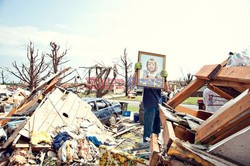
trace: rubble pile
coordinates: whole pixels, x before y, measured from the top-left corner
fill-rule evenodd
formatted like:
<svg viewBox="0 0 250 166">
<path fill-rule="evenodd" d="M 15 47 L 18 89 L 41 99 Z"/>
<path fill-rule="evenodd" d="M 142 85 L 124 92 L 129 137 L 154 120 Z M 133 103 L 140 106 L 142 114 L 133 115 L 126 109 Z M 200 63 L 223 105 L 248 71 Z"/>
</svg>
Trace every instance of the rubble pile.
<svg viewBox="0 0 250 166">
<path fill-rule="evenodd" d="M 18 88 L 11 86 L 4 85 L 0 85 L 0 113 L 3 114 L 8 113 L 13 107 L 17 106 L 24 100 L 27 95 L 29 95 L 29 91 L 19 88 Z"/>
<path fill-rule="evenodd" d="M 91 106 L 84 101 L 75 94 L 64 90 L 56 85 L 60 79 L 60 75 L 68 71 L 68 68 L 56 74 L 45 81 L 36 89 L 27 96 L 24 99 L 20 104 L 16 104 L 11 110 L 1 117 L 1 127 L 0 131 L 1 137 L 1 142 L 0 165 L 60 165 L 64 164 L 69 165 L 95 165 L 111 163 L 123 164 L 133 162 L 145 165 L 146 160 L 138 158 L 134 155 L 129 153 L 121 148 L 125 142 L 132 150 L 134 142 L 131 140 L 124 141 L 123 135 L 133 131 L 136 132 L 141 126 L 136 125 L 127 120 L 124 120 L 108 128 L 101 123 L 91 110 Z M 113 158 L 105 159 L 105 154 L 114 154 Z M 137 134 L 138 138 L 142 136 Z"/>
<path fill-rule="evenodd" d="M 250 138 L 249 140 L 250 122 L 249 120 L 250 116 L 250 66 L 245 63 L 238 59 L 237 64 L 228 66 L 227 64 L 232 64 L 232 60 L 229 59 L 218 65 L 204 65 L 196 75 L 196 79 L 166 103 L 164 107 L 160 105 L 160 118 L 163 129 L 162 138 L 153 134 L 150 141 L 150 165 L 250 165 L 249 155 L 250 151 Z M 203 86 L 206 86 L 213 91 L 228 101 L 214 113 L 202 110 L 194 110 L 183 106 L 181 103 L 195 92 Z M 230 58 L 238 58 L 238 56 Z"/>
<path fill-rule="evenodd" d="M 229 165 L 250 165 L 249 158 L 250 150 L 249 146 L 250 116 L 250 66 L 226 66 L 228 59 L 224 62 L 217 65 L 205 65 L 196 75 L 196 79 L 180 92 L 167 102 L 164 106 L 159 105 L 162 130 L 159 135 L 153 134 L 146 143 L 142 143 L 142 138 L 143 128 L 139 123 L 135 123 L 127 118 L 121 118 L 114 124 L 109 127 L 103 125 L 91 110 L 91 106 L 75 94 L 67 91 L 57 85 L 61 80 L 60 76 L 70 69 L 65 69 L 47 79 L 28 95 L 20 90 L 17 91 L 19 95 L 3 95 L 1 97 L 1 103 L 13 102 L 13 108 L 1 114 L 0 125 L 0 142 L 1 146 L 0 157 L 0 165 L 109 165 Z M 201 110 L 194 110 L 184 107 L 181 103 L 193 93 L 204 85 L 229 101 L 214 113 Z"/>
</svg>

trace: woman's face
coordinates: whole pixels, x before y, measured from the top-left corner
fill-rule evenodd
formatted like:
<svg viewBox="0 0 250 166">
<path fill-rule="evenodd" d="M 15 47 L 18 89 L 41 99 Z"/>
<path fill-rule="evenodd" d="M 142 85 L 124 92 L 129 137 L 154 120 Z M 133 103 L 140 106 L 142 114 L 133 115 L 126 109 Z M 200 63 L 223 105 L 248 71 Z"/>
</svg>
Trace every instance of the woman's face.
<svg viewBox="0 0 250 166">
<path fill-rule="evenodd" d="M 148 70 L 151 72 L 155 71 L 155 66 L 156 68 L 155 64 L 156 63 L 151 61 L 149 62 L 148 63 Z"/>
</svg>

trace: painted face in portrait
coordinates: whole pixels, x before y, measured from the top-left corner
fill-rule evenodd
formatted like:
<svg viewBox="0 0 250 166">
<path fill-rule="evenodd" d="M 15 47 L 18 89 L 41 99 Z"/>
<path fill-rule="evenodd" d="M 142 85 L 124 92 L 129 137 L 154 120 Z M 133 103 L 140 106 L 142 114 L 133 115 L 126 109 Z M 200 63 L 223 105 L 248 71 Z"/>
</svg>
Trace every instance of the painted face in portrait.
<svg viewBox="0 0 250 166">
<path fill-rule="evenodd" d="M 153 72 L 155 72 L 157 69 L 156 62 L 152 59 L 150 59 L 147 63 L 147 67 L 148 71 Z"/>
</svg>

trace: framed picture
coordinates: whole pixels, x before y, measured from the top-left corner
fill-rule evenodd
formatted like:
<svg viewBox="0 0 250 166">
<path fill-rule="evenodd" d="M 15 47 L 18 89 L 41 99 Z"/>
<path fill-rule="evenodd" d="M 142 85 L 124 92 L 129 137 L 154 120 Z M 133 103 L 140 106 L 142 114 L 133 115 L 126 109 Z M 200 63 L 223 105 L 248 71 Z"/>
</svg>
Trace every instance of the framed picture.
<svg viewBox="0 0 250 166">
<path fill-rule="evenodd" d="M 162 70 L 165 70 L 166 58 L 166 56 L 164 55 L 140 51 L 138 53 L 138 60 L 141 64 L 142 66 L 140 70 L 138 71 L 137 82 L 137 86 L 147 87 L 156 88 L 163 88 L 164 83 L 164 79 L 161 75 Z"/>
</svg>

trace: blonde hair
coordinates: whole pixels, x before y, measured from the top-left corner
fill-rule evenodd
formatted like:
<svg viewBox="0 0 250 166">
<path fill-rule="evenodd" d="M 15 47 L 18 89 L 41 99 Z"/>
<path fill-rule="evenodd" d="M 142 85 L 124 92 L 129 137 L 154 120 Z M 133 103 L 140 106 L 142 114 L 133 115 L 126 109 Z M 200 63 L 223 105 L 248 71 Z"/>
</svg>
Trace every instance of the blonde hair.
<svg viewBox="0 0 250 166">
<path fill-rule="evenodd" d="M 150 58 L 147 62 L 147 70 L 148 68 L 148 63 L 153 62 L 155 64 L 155 68 L 153 72 L 155 72 L 157 69 L 157 65 L 156 61 L 152 58 Z"/>
</svg>

